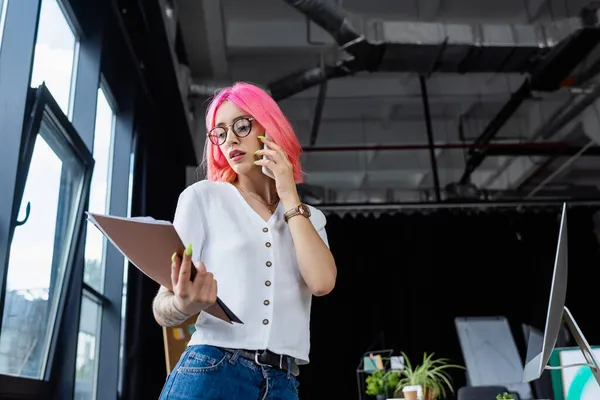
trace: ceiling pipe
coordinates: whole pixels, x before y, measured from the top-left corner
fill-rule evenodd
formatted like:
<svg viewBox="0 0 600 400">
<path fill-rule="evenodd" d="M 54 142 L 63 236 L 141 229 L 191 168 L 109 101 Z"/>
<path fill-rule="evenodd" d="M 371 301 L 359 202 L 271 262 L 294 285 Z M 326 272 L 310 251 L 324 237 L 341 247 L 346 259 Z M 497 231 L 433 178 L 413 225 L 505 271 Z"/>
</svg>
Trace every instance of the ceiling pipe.
<svg viewBox="0 0 600 400">
<path fill-rule="evenodd" d="M 308 19 L 312 21 L 329 33 L 339 46 L 342 47 L 352 42 L 364 40 L 364 36 L 358 33 L 344 14 L 343 10 L 332 2 L 319 0 L 283 0 L 288 4 L 305 15 Z"/>
<path fill-rule="evenodd" d="M 570 98 L 560 111 L 554 114 L 539 128 L 530 137 L 532 141 L 538 140 L 547 140 L 566 126 L 587 108 L 593 104 L 600 96 L 600 85 L 595 85 L 591 90 L 584 95 L 578 97 L 574 96 Z M 555 156 L 566 155 L 573 155 L 577 152 L 569 152 L 569 154 L 539 154 L 550 157 L 537 167 L 538 172 L 546 169 L 553 161 Z M 512 160 L 506 163 L 494 176 L 490 178 L 484 186 L 495 180 L 510 167 Z M 524 182 L 519 185 L 521 187 L 526 187 L 530 179 L 528 177 Z M 590 153 L 585 154 L 590 156 Z"/>
<path fill-rule="evenodd" d="M 594 103 L 600 96 L 600 84 L 598 84 L 593 87 L 592 91 L 585 95 L 570 108 L 563 113 L 550 124 L 544 125 L 541 129 L 537 131 L 534 138 L 547 139 L 563 128 L 586 109 Z"/>
<path fill-rule="evenodd" d="M 320 86 L 318 97 L 315 105 L 315 109 L 313 119 L 312 127 L 310 137 L 310 145 L 313 146 L 315 145 L 317 140 L 322 117 L 322 113 L 324 108 L 327 90 L 327 81 L 323 81 Z"/>
<path fill-rule="evenodd" d="M 561 173 L 565 170 L 584 154 L 589 149 L 593 147 L 595 141 L 591 140 L 585 145 L 587 146 L 582 147 L 580 151 L 573 155 L 563 163 L 560 167 L 555 170 L 547 177 L 534 188 L 528 194 L 525 198 L 532 198 L 536 194 L 542 190 L 545 186 L 553 180 Z"/>
<path fill-rule="evenodd" d="M 310 88 L 320 85 L 324 82 L 332 79 L 344 77 L 352 74 L 357 69 L 353 60 L 341 60 L 335 66 L 327 65 L 310 69 L 292 74 L 269 84 L 267 89 L 275 101 L 280 101 L 289 97 L 294 94 L 299 93 Z"/>
<path fill-rule="evenodd" d="M 520 143 L 491 143 L 486 146 L 488 156 L 571 156 L 576 154 L 581 151 L 582 147 L 573 145 L 566 142 L 524 142 Z M 424 151 L 430 148 L 429 143 L 421 143 L 419 144 L 387 145 L 334 146 L 321 146 L 307 147 L 303 148 L 303 153 L 315 153 L 324 152 L 328 153 L 343 152 L 378 151 Z M 455 143 L 439 143 L 433 145 L 433 149 L 440 150 L 468 150 L 482 146 L 472 143 L 467 143 L 457 142 Z M 584 155 L 589 156 L 596 156 L 600 155 L 600 146 L 593 146 L 586 149 Z"/>
<path fill-rule="evenodd" d="M 378 72 L 416 72 L 427 76 L 436 71 L 462 74 L 472 72 L 526 73 L 534 69 L 551 50 L 563 46 L 563 39 L 586 28 L 579 17 L 543 24 L 518 25 L 480 24 L 457 24 L 370 20 L 363 23 L 365 34 L 361 34 L 351 25 L 342 8 L 327 0 L 283 0 L 289 5 L 328 32 L 346 55 L 324 71 L 319 67 L 296 73 L 271 83 L 269 87 L 275 100 L 281 100 L 320 84 L 325 80 L 349 76 L 361 71 Z"/>
<path fill-rule="evenodd" d="M 364 70 L 371 71 L 376 70 L 380 62 L 384 49 L 383 45 L 368 43 L 365 37 L 357 32 L 344 14 L 343 9 L 330 2 L 322 0 L 283 0 L 289 5 L 303 14 L 330 34 L 339 46 L 351 55 L 342 59 L 331 65 L 322 65 L 302 71 L 291 74 L 269 84 L 268 90 L 277 102 L 308 89 L 322 84 L 326 81 L 333 79 L 345 77 Z"/>
<path fill-rule="evenodd" d="M 500 130 L 526 99 L 530 97 L 533 91 L 554 91 L 559 89 L 572 72 L 597 46 L 600 39 L 600 28 L 585 28 L 578 31 L 562 42 L 537 65 L 516 92 L 512 94 L 510 99 L 490 122 L 480 136 L 476 139 L 476 143 L 482 146 L 470 151 L 460 183 L 465 184 L 469 182 L 471 174 L 483 163 L 487 154 L 486 145 L 490 143 Z M 551 127 L 556 127 L 555 123 Z M 552 133 L 557 132 L 553 129 Z"/>
<path fill-rule="evenodd" d="M 526 79 L 518 90 L 512 94 L 508 102 L 503 106 L 499 112 L 489 123 L 481 134 L 475 141 L 476 147 L 469 150 L 469 154 L 465 164 L 465 169 L 459 183 L 465 184 L 469 182 L 471 174 L 481 165 L 485 158 L 486 154 L 486 149 L 485 145 L 489 143 L 525 100 L 531 96 L 532 89 L 529 80 Z"/>
</svg>

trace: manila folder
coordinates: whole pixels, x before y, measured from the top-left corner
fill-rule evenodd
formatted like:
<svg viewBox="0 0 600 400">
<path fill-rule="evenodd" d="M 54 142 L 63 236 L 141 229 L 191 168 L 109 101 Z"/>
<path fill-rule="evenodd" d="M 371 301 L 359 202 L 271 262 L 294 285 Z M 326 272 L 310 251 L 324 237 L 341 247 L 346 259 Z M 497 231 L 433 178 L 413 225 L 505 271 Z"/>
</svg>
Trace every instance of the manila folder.
<svg viewBox="0 0 600 400">
<path fill-rule="evenodd" d="M 172 291 L 170 259 L 175 251 L 182 256 L 185 247 L 172 223 L 167 221 L 159 221 L 149 217 L 141 217 L 127 218 L 91 213 L 87 212 L 88 221 L 94 224 L 111 243 L 134 265 L 146 275 L 156 282 Z M 203 311 L 229 323 L 242 323 L 218 297 L 216 303 Z"/>
</svg>

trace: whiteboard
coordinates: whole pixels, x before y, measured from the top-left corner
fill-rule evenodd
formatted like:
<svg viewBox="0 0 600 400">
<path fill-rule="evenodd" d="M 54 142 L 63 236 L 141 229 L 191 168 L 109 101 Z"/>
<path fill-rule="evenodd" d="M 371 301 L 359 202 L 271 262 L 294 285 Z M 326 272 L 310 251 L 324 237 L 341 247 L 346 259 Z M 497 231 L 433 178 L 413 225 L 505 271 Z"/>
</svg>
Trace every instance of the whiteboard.
<svg viewBox="0 0 600 400">
<path fill-rule="evenodd" d="M 455 319 L 455 323 L 459 340 L 466 366 L 468 379 L 470 386 L 488 386 L 492 385 L 505 386 L 510 391 L 517 392 L 522 399 L 532 399 L 531 385 L 523 382 L 523 366 L 510 327 L 506 318 L 499 316 L 493 317 L 460 317 Z"/>
</svg>

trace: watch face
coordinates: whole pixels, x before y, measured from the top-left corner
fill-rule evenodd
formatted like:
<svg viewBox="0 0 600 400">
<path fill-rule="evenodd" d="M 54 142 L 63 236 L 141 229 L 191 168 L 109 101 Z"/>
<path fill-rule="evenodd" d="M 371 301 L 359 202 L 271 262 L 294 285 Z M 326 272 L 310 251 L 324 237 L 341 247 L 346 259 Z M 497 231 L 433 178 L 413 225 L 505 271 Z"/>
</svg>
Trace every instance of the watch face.
<svg viewBox="0 0 600 400">
<path fill-rule="evenodd" d="M 307 205 L 303 204 L 301 204 L 298 209 L 299 213 L 308 217 L 311 215 L 310 210 Z"/>
</svg>

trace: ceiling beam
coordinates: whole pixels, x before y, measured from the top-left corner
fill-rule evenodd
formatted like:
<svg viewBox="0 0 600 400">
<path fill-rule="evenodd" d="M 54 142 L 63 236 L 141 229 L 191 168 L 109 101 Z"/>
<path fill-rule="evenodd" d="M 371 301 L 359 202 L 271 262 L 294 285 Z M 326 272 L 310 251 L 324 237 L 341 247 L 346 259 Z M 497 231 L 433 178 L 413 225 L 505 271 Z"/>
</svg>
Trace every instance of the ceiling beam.
<svg viewBox="0 0 600 400">
<path fill-rule="evenodd" d="M 202 0 L 202 4 L 204 9 L 204 25 L 206 30 L 206 34 L 208 47 L 208 53 L 211 65 L 212 74 L 215 79 L 221 79 L 227 77 L 229 72 L 227 56 L 224 20 L 222 4 L 222 0 Z"/>
</svg>

